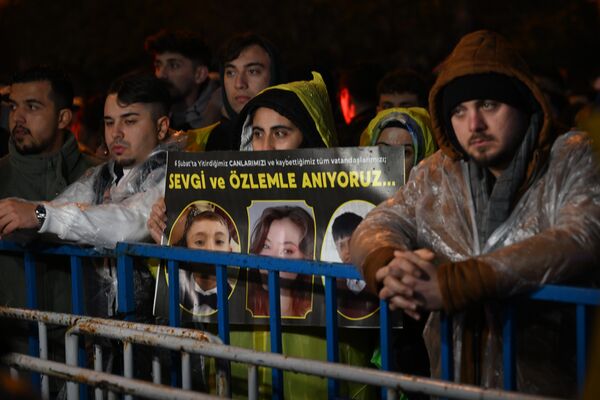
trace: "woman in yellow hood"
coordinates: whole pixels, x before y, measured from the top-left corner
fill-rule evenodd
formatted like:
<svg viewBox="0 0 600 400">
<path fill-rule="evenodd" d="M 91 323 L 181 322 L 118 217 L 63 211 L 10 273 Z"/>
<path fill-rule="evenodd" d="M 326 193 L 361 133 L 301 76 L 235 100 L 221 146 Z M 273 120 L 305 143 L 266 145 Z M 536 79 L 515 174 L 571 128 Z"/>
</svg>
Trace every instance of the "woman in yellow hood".
<svg viewBox="0 0 600 400">
<path fill-rule="evenodd" d="M 241 135 L 240 151 L 262 150 L 328 147 L 337 146 L 332 110 L 324 81 L 319 73 L 312 72 L 313 79 L 309 81 L 300 81 L 283 84 L 267 88 L 251 99 L 240 113 L 238 122 Z M 268 119 L 270 123 L 266 127 L 262 122 Z"/>
<path fill-rule="evenodd" d="M 297 81 L 267 88 L 250 100 L 239 115 L 238 124 L 241 135 L 240 151 L 275 150 L 290 150 L 300 148 L 313 148 L 332 147 L 337 145 L 332 109 L 325 84 L 320 74 L 313 71 L 311 81 Z M 287 356 L 325 361 L 326 357 L 325 330 L 321 327 L 284 326 L 282 336 L 283 353 Z M 325 398 L 327 394 L 327 381 L 318 377 L 285 372 L 284 377 L 284 399 L 306 399 Z M 372 347 L 371 343 L 364 340 L 364 336 L 340 330 L 339 350 L 340 362 L 357 366 L 368 367 Z M 270 336 L 268 326 L 237 327 L 231 331 L 231 344 L 260 351 L 270 351 Z M 358 384 L 342 382 L 340 386 L 341 396 L 361 399 L 375 397 L 374 388 Z M 248 388 L 246 383 L 247 371 L 241 365 L 233 364 L 232 369 L 234 395 L 243 392 Z M 259 368 L 260 398 L 271 398 L 271 370 L 264 368 Z"/>
<path fill-rule="evenodd" d="M 378 113 L 375 118 L 371 121 L 361 136 L 360 141 L 360 146 L 388 145 L 395 146 L 402 145 L 406 145 L 405 160 L 405 172 L 407 176 L 414 165 L 415 166 L 423 159 L 429 156 L 435 152 L 436 146 L 433 137 L 429 113 L 424 108 L 416 107 L 408 108 L 394 108 L 386 109 Z"/>
</svg>

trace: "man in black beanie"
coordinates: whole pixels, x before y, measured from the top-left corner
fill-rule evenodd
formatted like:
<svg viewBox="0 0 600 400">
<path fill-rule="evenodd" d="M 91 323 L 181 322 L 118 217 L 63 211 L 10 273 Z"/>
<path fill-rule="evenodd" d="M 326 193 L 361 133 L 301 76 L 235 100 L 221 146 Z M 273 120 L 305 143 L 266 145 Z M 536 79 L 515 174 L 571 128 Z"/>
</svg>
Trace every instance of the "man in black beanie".
<svg viewBox="0 0 600 400">
<path fill-rule="evenodd" d="M 517 147 L 522 141 L 533 110 L 531 96 L 523 85 L 516 79 L 497 73 L 486 73 L 460 77 L 450 82 L 443 91 L 442 98 L 442 112 L 445 127 L 458 144 L 461 151 L 480 165 L 486 166 L 494 176 L 498 176 L 513 158 Z"/>
<path fill-rule="evenodd" d="M 570 132 L 560 135 L 544 95 L 515 49 L 500 35 L 485 30 L 465 35 L 443 64 L 429 97 L 432 126 L 440 150 L 414 168 L 409 181 L 390 199 L 371 211 L 354 233 L 351 241 L 352 261 L 362 269 L 368 287 L 390 302 L 390 308 L 402 308 L 408 316 L 419 319 L 422 311 L 431 311 L 424 333 L 433 376 L 440 377 L 440 310 L 453 315 L 453 372 L 455 381 L 495 388 L 503 387 L 502 334 L 504 307 L 502 300 L 546 284 L 579 284 L 590 286 L 600 281 L 596 266 L 600 260 L 600 179 L 598 164 L 586 133 Z M 574 365 L 575 332 L 563 330 L 572 322 L 573 312 L 526 300 L 515 310 L 517 325 L 516 390 L 562 397 L 574 397 L 577 393 Z"/>
</svg>

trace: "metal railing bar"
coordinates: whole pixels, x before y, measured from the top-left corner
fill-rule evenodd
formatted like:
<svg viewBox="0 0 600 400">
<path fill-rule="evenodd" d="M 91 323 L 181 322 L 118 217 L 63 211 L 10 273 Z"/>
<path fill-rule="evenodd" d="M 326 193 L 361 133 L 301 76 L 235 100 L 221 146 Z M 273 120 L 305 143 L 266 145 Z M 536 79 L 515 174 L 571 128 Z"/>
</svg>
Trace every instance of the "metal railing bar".
<svg viewBox="0 0 600 400">
<path fill-rule="evenodd" d="M 526 295 L 526 297 L 533 300 L 559 302 L 565 303 L 598 306 L 600 306 L 600 290 L 596 289 L 574 287 L 570 286 L 546 285 Z"/>
<path fill-rule="evenodd" d="M 111 391 L 153 399 L 164 400 L 216 400 L 220 398 L 210 395 L 201 393 L 186 391 L 177 388 L 173 388 L 139 380 L 130 379 L 110 374 L 67 365 L 24 355 L 12 353 L 7 355 L 2 358 L 3 363 L 26 370 L 47 374 L 62 379 L 109 389 Z"/>
<path fill-rule="evenodd" d="M 379 386 L 410 392 L 417 392 L 442 397 L 466 399 L 522 399 L 526 400 L 541 399 L 548 399 L 545 397 L 507 392 L 491 389 L 485 389 L 474 386 L 458 384 L 435 379 L 425 378 L 364 368 L 313 360 L 293 358 L 274 353 L 265 353 L 232 346 L 206 343 L 202 343 L 188 338 L 177 338 L 161 334 L 147 335 L 139 330 L 132 329 L 107 327 L 99 324 L 85 322 L 73 327 L 70 332 L 80 334 L 96 335 L 119 340 L 125 340 L 144 345 L 153 346 L 159 345 L 170 350 L 176 350 L 244 363 L 306 374 Z"/>
<path fill-rule="evenodd" d="M 93 322 L 104 324 L 108 326 L 121 327 L 144 330 L 143 331 L 159 333 L 172 336 L 188 338 L 213 342 L 220 344 L 221 342 L 218 337 L 209 333 L 197 330 L 159 325 L 143 324 L 126 321 L 102 318 L 81 316 L 68 314 L 8 307 L 0 306 L 0 317 L 9 318 L 39 322 L 44 322 L 47 324 L 63 326 L 73 326 L 79 321 Z"/>
<path fill-rule="evenodd" d="M 103 368 L 103 353 L 102 348 L 99 344 L 94 344 L 94 370 L 98 372 L 102 372 Z M 97 400 L 103 400 L 103 389 L 97 386 L 94 390 L 95 398 Z"/>
<path fill-rule="evenodd" d="M 515 369 L 516 369 L 515 356 L 516 346 L 514 323 L 514 306 L 508 304 L 503 312 L 505 312 L 503 324 L 503 388 L 506 390 L 514 390 L 516 382 Z"/>
<path fill-rule="evenodd" d="M 583 388 L 585 383 L 587 359 L 587 321 L 586 306 L 579 303 L 576 307 L 576 360 L 577 366 L 576 368 L 578 387 Z"/>
<path fill-rule="evenodd" d="M 133 343 L 128 341 L 123 341 L 123 369 L 125 378 L 133 379 L 134 375 L 134 371 L 133 348 Z M 129 394 L 124 396 L 125 400 L 132 400 L 132 396 Z"/>
<path fill-rule="evenodd" d="M 192 386 L 191 377 L 191 363 L 190 354 L 182 351 L 181 355 L 181 359 L 182 381 L 182 389 L 191 390 Z"/>
<path fill-rule="evenodd" d="M 218 320 L 218 334 L 224 344 L 230 344 L 229 314 L 228 299 L 228 287 L 229 287 L 227 279 L 227 267 L 223 265 L 216 265 L 217 291 Z"/>
<path fill-rule="evenodd" d="M 161 384 L 161 378 L 162 380 L 161 373 L 161 364 L 160 359 L 158 355 L 154 355 L 152 361 L 152 373 L 153 383 L 157 384 Z"/>
<path fill-rule="evenodd" d="M 270 338 L 270 349 L 271 353 L 282 353 L 281 311 L 280 296 L 280 290 L 279 271 L 268 271 L 268 278 L 269 312 Z M 276 368 L 272 370 L 272 397 L 275 399 L 283 399 L 283 372 Z"/>
<path fill-rule="evenodd" d="M 255 365 L 248 365 L 248 400 L 258 400 L 258 367 Z"/>
<path fill-rule="evenodd" d="M 201 262 L 209 264 L 235 266 L 260 269 L 271 271 L 278 271 L 282 270 L 308 275 L 334 276 L 338 278 L 351 279 L 362 279 L 361 274 L 354 265 L 350 264 L 333 263 L 318 261 L 283 259 L 256 255 L 187 249 L 182 247 L 167 247 L 149 244 L 118 243 L 116 250 L 117 255 L 125 254 L 130 256 L 143 257 L 150 257 L 174 260 L 181 262 Z M 281 263 L 285 263 L 285 268 L 281 268 Z"/>
<path fill-rule="evenodd" d="M 65 336 L 65 357 L 66 365 L 74 367 L 77 367 L 78 359 L 78 351 L 79 337 L 75 334 L 71 334 L 68 330 Z M 79 399 L 79 385 L 73 381 L 67 381 L 67 400 L 75 400 Z"/>
<path fill-rule="evenodd" d="M 325 277 L 325 292 L 326 316 L 326 334 L 327 356 L 327 361 L 334 363 L 338 362 L 339 358 L 338 336 L 337 321 L 337 285 L 336 278 L 330 277 Z M 339 383 L 335 380 L 330 379 L 328 382 L 328 394 L 329 398 L 334 398 L 338 396 L 339 388 Z"/>
<path fill-rule="evenodd" d="M 104 249 L 100 250 L 92 247 L 84 247 L 70 244 L 58 245 L 40 242 L 31 243 L 25 246 L 19 244 L 15 242 L 0 240 L 0 251 L 17 252 L 21 253 L 30 252 L 38 254 L 51 255 L 63 255 L 68 256 L 91 257 L 97 258 L 110 257 L 114 257 L 115 253 L 113 250 Z"/>
<path fill-rule="evenodd" d="M 48 360 L 48 350 L 47 327 L 44 322 L 38 322 L 38 337 L 40 346 L 39 351 L 40 358 L 44 360 Z M 49 379 L 48 375 L 41 375 L 41 389 L 42 399 L 46 400 L 50 398 L 50 392 Z"/>
<path fill-rule="evenodd" d="M 177 261 L 169 260 L 167 263 L 168 278 L 169 286 L 168 284 L 169 300 L 169 325 L 173 327 L 178 327 L 181 325 L 180 316 L 180 303 L 179 294 L 180 290 L 179 273 L 179 266 Z"/>
</svg>

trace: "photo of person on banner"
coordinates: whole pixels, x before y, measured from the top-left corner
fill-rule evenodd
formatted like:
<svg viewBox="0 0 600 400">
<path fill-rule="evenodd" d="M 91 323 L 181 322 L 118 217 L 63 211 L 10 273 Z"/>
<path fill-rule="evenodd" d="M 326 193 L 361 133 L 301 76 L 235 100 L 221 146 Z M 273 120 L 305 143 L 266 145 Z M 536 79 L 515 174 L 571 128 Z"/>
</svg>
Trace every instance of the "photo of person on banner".
<svg viewBox="0 0 600 400">
<path fill-rule="evenodd" d="M 303 207 L 288 205 L 265 208 L 253 227 L 250 239 L 249 253 L 279 258 L 314 260 L 315 232 L 315 225 L 313 217 Z M 282 318 L 304 318 L 312 310 L 314 277 L 290 272 L 280 272 L 280 301 Z M 267 280 L 267 272 L 249 268 L 246 308 L 254 317 L 269 317 L 269 304 Z"/>
<path fill-rule="evenodd" d="M 365 290 L 366 284 L 363 280 L 351 279 L 338 279 L 338 313 L 344 317 L 350 319 L 360 319 L 370 317 L 379 307 L 379 303 L 378 298 Z M 337 252 L 341 262 L 348 264 L 351 263 L 350 254 L 350 240 L 353 232 L 364 218 L 353 212 L 348 211 L 341 214 L 334 219 L 331 231 Z"/>
<path fill-rule="evenodd" d="M 362 221 L 365 215 L 376 206 L 372 202 L 357 199 L 348 201 L 338 206 L 336 210 L 331 216 L 325 231 L 320 256 L 320 261 L 337 262 L 350 264 L 350 239 L 355 229 Z M 344 320 L 351 321 L 365 320 L 376 314 L 379 309 L 379 299 L 366 290 L 366 283 L 359 279 L 337 279 L 337 312 Z"/>
<path fill-rule="evenodd" d="M 181 216 L 175 224 L 171 234 L 171 241 L 176 246 L 205 250 L 230 252 L 234 251 L 239 252 L 239 238 L 235 226 L 225 211 L 211 202 L 196 202 L 185 209 Z M 217 285 L 214 265 L 203 264 L 182 264 L 179 271 L 180 289 L 180 306 L 184 313 L 192 314 L 192 319 L 214 314 L 217 310 Z M 237 276 L 228 278 L 228 298 L 231 294 L 237 281 Z M 230 269 L 237 274 L 238 269 Z"/>
</svg>

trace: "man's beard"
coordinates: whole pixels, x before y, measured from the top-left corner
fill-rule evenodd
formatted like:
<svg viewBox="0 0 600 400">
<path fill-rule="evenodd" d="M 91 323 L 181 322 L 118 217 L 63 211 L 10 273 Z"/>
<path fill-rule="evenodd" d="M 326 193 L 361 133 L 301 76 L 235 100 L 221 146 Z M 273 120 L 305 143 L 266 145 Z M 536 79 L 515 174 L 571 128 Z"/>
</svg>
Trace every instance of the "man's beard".
<svg viewBox="0 0 600 400">
<path fill-rule="evenodd" d="M 186 94 L 184 93 L 171 82 L 168 80 L 164 79 L 163 81 L 165 82 L 171 98 L 172 103 L 177 103 L 183 100 L 186 96 Z"/>
<path fill-rule="evenodd" d="M 511 161 L 514 156 L 514 152 L 505 150 L 500 152 L 493 155 L 488 155 L 483 152 L 477 152 L 469 154 L 472 160 L 478 165 L 482 167 L 489 168 L 504 168 L 509 165 Z"/>
<path fill-rule="evenodd" d="M 43 149 L 43 144 L 37 142 L 33 137 L 30 130 L 24 127 L 20 126 L 15 126 L 11 132 L 11 137 L 14 143 L 16 149 L 20 154 L 25 155 L 31 155 L 40 154 Z M 25 135 L 18 139 L 15 138 L 15 129 L 20 129 L 24 131 Z M 29 138 L 29 140 L 26 139 Z"/>
<path fill-rule="evenodd" d="M 134 166 L 136 161 L 134 160 L 136 159 L 126 158 L 125 159 L 115 160 L 115 163 L 123 168 L 128 168 Z"/>
<path fill-rule="evenodd" d="M 485 168 L 504 168 L 509 165 L 513 158 L 518 147 L 519 143 L 511 143 L 506 148 L 500 149 L 496 154 L 488 154 L 485 148 L 472 150 L 469 153 L 470 158 L 478 165 Z M 494 138 L 484 133 L 476 133 L 469 141 L 479 139 L 494 141 Z"/>
</svg>

